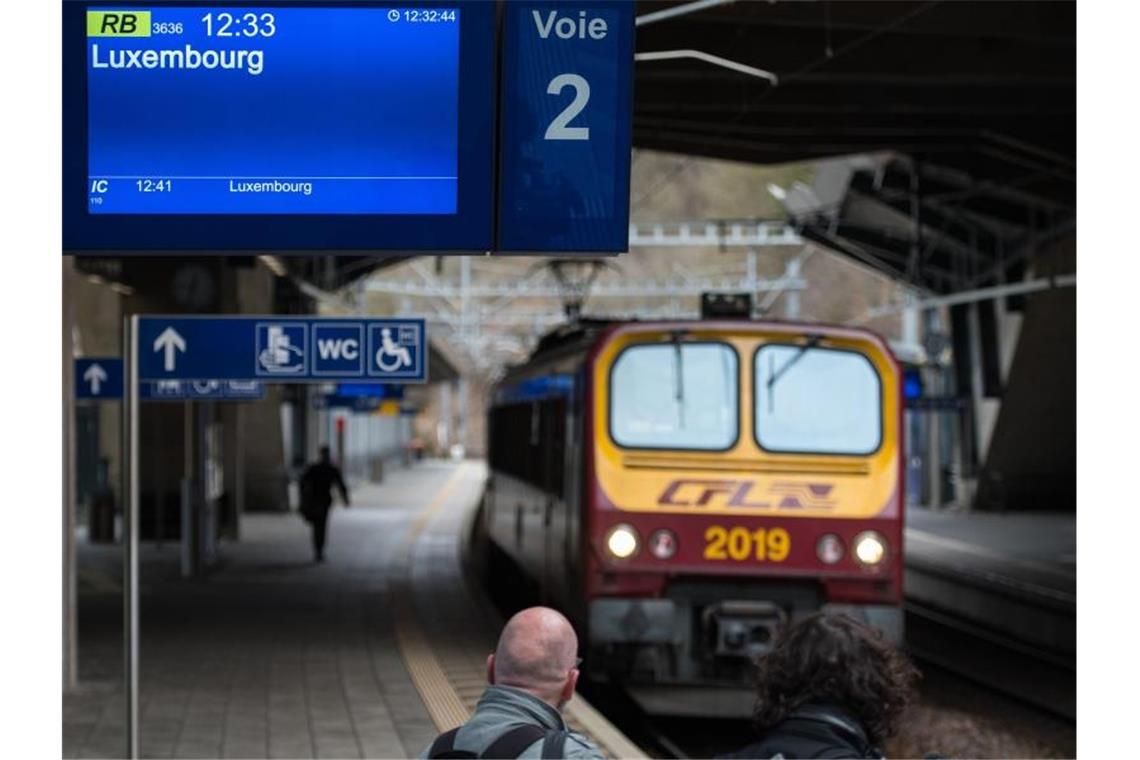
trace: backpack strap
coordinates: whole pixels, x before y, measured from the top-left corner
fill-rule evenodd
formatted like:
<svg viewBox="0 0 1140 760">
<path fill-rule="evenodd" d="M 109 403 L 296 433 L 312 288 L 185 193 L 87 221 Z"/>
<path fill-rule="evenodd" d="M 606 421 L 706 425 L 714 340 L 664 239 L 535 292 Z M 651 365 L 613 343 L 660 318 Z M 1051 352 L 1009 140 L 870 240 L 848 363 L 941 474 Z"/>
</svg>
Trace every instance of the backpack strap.
<svg viewBox="0 0 1140 760">
<path fill-rule="evenodd" d="M 458 750 L 454 749 L 455 740 L 459 730 L 459 726 L 442 734 L 433 742 L 428 752 L 428 758 L 439 759 L 466 759 L 471 760 L 477 757 L 474 753 L 468 751 Z"/>
<path fill-rule="evenodd" d="M 526 749 L 546 736 L 548 729 L 531 724 L 524 724 L 516 727 L 503 734 L 486 748 L 478 757 L 491 760 L 510 759 L 518 758 Z"/>
<path fill-rule="evenodd" d="M 565 745 L 568 734 L 566 731 L 558 730 L 552 730 L 546 732 L 545 738 L 542 746 L 541 757 L 545 760 L 562 760 L 565 756 Z"/>
</svg>

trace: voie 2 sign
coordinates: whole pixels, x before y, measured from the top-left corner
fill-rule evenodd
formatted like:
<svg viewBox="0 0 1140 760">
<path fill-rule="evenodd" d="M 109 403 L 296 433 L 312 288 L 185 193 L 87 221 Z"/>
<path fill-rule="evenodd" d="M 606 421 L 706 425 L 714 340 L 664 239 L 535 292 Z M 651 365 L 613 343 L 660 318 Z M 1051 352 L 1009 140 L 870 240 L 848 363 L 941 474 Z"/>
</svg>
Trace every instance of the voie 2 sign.
<svg viewBox="0 0 1140 760">
<path fill-rule="evenodd" d="M 505 6 L 502 78 L 499 227 L 498 250 L 515 252 L 560 251 L 602 252 L 626 250 L 628 244 L 629 188 L 634 20 L 632 3 L 507 2 Z"/>
</svg>

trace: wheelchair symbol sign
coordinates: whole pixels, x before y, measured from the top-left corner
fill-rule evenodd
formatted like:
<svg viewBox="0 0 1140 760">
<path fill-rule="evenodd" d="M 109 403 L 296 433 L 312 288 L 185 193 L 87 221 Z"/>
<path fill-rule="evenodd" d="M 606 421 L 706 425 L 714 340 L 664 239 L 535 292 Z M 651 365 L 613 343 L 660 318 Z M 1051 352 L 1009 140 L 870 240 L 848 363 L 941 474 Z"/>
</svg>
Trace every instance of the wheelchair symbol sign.
<svg viewBox="0 0 1140 760">
<path fill-rule="evenodd" d="M 382 324 L 369 325 L 369 362 L 368 375 L 375 377 L 420 379 L 424 376 L 423 337 L 423 324 L 415 322 L 391 322 Z"/>
</svg>

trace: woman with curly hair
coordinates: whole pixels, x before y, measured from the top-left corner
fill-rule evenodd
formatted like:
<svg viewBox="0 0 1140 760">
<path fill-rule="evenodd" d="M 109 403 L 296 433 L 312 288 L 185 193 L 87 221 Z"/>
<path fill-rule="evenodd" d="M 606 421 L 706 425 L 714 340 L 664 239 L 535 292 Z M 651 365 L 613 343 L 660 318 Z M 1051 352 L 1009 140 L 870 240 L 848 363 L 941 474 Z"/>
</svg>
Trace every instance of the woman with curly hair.
<svg viewBox="0 0 1140 760">
<path fill-rule="evenodd" d="M 883 758 L 878 746 L 898 729 L 900 718 L 913 697 L 918 672 L 902 654 L 884 640 L 880 632 L 843 615 L 815 614 L 785 629 L 773 648 L 758 661 L 757 685 L 758 695 L 753 721 L 761 736 L 760 740 L 727 757 L 740 758 Z"/>
</svg>

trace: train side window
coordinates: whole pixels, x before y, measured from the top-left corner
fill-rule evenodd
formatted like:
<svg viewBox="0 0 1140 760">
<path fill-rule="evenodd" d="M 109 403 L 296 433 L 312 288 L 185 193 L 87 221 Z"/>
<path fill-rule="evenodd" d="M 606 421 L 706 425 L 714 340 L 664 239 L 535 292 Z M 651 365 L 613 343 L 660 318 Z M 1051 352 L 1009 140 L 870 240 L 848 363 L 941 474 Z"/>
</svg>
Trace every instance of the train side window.
<svg viewBox="0 0 1140 760">
<path fill-rule="evenodd" d="M 806 346 L 770 344 L 762 347 L 755 353 L 754 370 L 756 395 L 754 424 L 757 443 L 764 449 L 771 452 L 853 455 L 868 455 L 878 450 L 882 440 L 882 388 L 879 376 L 868 358 L 857 351 Z"/>
<path fill-rule="evenodd" d="M 734 444 L 738 435 L 738 361 L 736 351 L 724 343 L 636 344 L 622 351 L 614 363 L 610 377 L 610 433 L 615 443 L 623 447 L 668 449 L 726 450 Z"/>
<path fill-rule="evenodd" d="M 490 465 L 493 470 L 507 474 L 544 491 L 561 496 L 563 485 L 563 471 L 565 423 L 565 401 L 559 397 L 535 401 L 510 404 L 494 408 L 491 413 L 490 448 Z"/>
</svg>

